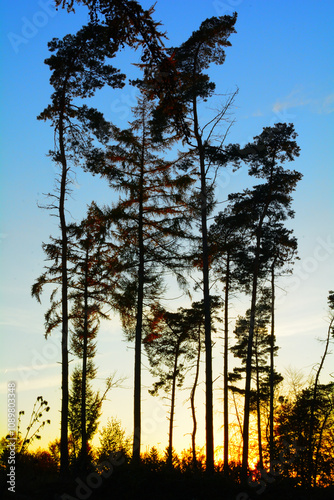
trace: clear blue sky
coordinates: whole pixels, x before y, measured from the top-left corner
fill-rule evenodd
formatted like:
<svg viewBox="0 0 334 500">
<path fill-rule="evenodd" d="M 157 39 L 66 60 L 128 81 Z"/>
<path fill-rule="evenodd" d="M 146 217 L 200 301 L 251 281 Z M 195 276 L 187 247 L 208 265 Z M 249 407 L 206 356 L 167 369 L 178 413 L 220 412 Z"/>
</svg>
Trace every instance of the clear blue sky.
<svg viewBox="0 0 334 500">
<path fill-rule="evenodd" d="M 334 288 L 333 265 L 334 253 L 333 208 L 333 83 L 332 57 L 333 2 L 309 0 L 243 0 L 208 1 L 204 0 L 157 0 L 155 19 L 161 20 L 168 34 L 171 46 L 181 44 L 205 18 L 238 12 L 237 33 L 231 36 L 232 47 L 226 49 L 226 64 L 212 68 L 212 77 L 220 94 L 239 88 L 234 111 L 235 124 L 230 135 L 230 141 L 245 143 L 261 132 L 262 128 L 280 121 L 294 122 L 302 154 L 293 166 L 304 175 L 295 195 L 294 208 L 297 215 L 291 224 L 298 239 L 300 260 L 296 265 L 294 275 L 280 284 L 290 293 L 281 293 L 277 315 L 277 338 L 281 348 L 278 361 L 280 370 L 292 366 L 309 374 L 313 365 L 319 360 L 323 346 L 316 340 L 326 335 L 326 302 L 328 291 Z M 50 402 L 52 409 L 52 435 L 58 432 L 60 401 L 60 352 L 58 339 L 45 341 L 43 335 L 43 315 L 47 305 L 47 296 L 41 307 L 30 296 L 31 285 L 42 270 L 44 258 L 40 244 L 57 231 L 56 220 L 36 206 L 44 202 L 43 194 L 53 189 L 55 170 L 45 153 L 53 147 L 53 133 L 48 125 L 35 119 L 48 103 L 52 90 L 49 84 L 49 68 L 42 63 L 48 55 L 47 42 L 53 38 L 76 32 L 87 20 L 86 8 L 78 8 L 76 14 L 54 11 L 51 0 L 18 0 L 1 4 L 2 29 L 1 34 L 1 261 L 1 410 L 0 425 L 5 426 L 6 383 L 12 379 L 18 382 L 18 407 L 28 412 L 37 396 L 41 394 Z M 125 389 L 115 390 L 106 406 L 104 417 L 109 414 L 118 416 L 130 432 L 132 428 L 132 375 L 133 351 L 123 341 L 119 325 L 116 319 L 112 324 L 103 325 L 98 345 L 99 378 L 103 378 L 114 370 L 129 377 Z M 78 218 L 84 213 L 85 205 L 93 199 L 100 203 L 109 202 L 111 194 L 104 183 L 78 172 L 70 209 L 73 217 Z M 135 104 L 134 90 L 128 86 L 120 91 L 104 91 L 95 101 L 109 119 L 123 127 L 131 117 L 130 108 Z M 144 436 L 147 443 L 161 442 L 162 448 L 166 443 L 166 434 L 156 434 L 159 427 L 167 425 L 160 411 L 159 401 L 150 397 L 144 388 L 143 412 L 147 421 Z M 230 193 L 243 189 L 247 180 L 244 172 L 234 174 L 225 172 L 218 181 L 217 195 L 222 201 Z M 182 447 L 190 444 L 186 423 L 190 416 L 185 392 L 179 395 L 180 411 L 176 415 L 176 438 Z M 126 50 L 117 60 L 123 72 L 133 74 L 131 63 L 138 61 L 140 54 Z M 215 349 L 215 377 L 219 375 L 221 347 L 218 340 Z M 328 379 L 332 360 L 328 360 L 323 379 Z M 222 415 L 215 413 L 215 428 L 219 427 Z M 221 396 L 219 380 L 215 394 L 218 403 Z M 147 8 L 151 3 L 145 0 L 141 3 Z M 151 383 L 145 374 L 145 383 Z"/>
</svg>

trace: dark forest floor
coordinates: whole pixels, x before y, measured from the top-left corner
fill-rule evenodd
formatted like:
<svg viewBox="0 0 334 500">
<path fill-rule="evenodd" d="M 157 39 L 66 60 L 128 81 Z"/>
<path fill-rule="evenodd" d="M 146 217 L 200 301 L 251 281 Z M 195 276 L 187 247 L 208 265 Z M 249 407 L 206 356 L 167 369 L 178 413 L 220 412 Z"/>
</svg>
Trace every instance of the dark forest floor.
<svg viewBox="0 0 334 500">
<path fill-rule="evenodd" d="M 140 468 L 135 468 L 128 466 L 121 466 L 108 473 L 109 477 L 104 478 L 95 472 L 89 473 L 85 476 L 77 476 L 61 484 L 54 473 L 23 470 L 17 472 L 15 493 L 9 492 L 4 469 L 1 473 L 1 498 L 16 500 L 145 500 L 248 500 L 256 499 L 267 500 L 334 500 L 334 487 L 319 489 L 306 490 L 293 485 L 292 481 L 277 478 L 271 483 L 254 484 L 250 487 L 243 487 L 235 481 L 224 478 L 220 472 L 209 476 L 202 472 L 182 472 L 175 470 L 150 470 L 144 467 Z"/>
</svg>

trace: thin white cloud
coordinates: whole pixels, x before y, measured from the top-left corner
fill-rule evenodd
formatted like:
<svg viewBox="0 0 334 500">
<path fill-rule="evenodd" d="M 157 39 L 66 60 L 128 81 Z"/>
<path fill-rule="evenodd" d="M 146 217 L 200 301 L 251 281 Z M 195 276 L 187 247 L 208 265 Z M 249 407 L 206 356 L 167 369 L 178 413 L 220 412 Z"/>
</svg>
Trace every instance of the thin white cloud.
<svg viewBox="0 0 334 500">
<path fill-rule="evenodd" d="M 17 392 L 21 393 L 27 391 L 45 389 L 43 388 L 59 387 L 60 383 L 60 375 L 54 375 L 54 376 L 32 379 L 26 382 L 22 381 L 17 381 Z M 0 394 L 7 394 L 7 383 L 0 383 Z"/>
<path fill-rule="evenodd" d="M 334 110 L 334 94 L 330 94 L 324 98 L 319 104 L 318 111 L 319 114 L 331 114 Z"/>
<path fill-rule="evenodd" d="M 334 108 L 333 104 L 334 102 L 334 94 L 330 94 L 324 97 L 308 98 L 303 94 L 301 89 L 298 88 L 291 91 L 289 95 L 276 101 L 272 108 L 272 111 L 277 114 L 279 114 L 293 108 L 310 106 L 311 111 L 318 114 L 329 114 L 333 112 Z"/>
<path fill-rule="evenodd" d="M 282 111 L 290 108 L 303 107 L 308 105 L 312 103 L 312 99 L 306 99 L 301 93 L 301 89 L 293 89 L 289 95 L 282 99 L 277 100 L 273 107 L 273 112 L 278 113 Z"/>
<path fill-rule="evenodd" d="M 2 374 L 6 374 L 18 372 L 20 370 L 27 371 L 38 372 L 42 370 L 48 369 L 56 367 L 59 367 L 59 363 L 53 363 L 51 364 L 42 364 L 37 366 L 37 368 L 30 365 L 31 366 L 25 365 L 27 366 L 14 367 L 2 369 L 0 369 L 0 373 Z"/>
</svg>

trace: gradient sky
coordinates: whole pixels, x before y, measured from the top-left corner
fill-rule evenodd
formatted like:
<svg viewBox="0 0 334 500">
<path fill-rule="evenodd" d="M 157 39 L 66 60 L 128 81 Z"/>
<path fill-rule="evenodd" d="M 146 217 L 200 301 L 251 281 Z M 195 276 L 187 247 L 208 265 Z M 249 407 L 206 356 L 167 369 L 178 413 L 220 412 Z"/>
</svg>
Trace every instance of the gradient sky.
<svg viewBox="0 0 334 500">
<path fill-rule="evenodd" d="M 316 339 L 325 337 L 327 330 L 327 294 L 334 287 L 333 264 L 334 253 L 333 208 L 333 85 L 332 58 L 333 2 L 310 0 L 232 0 L 218 1 L 196 0 L 157 0 L 155 18 L 162 21 L 169 38 L 165 45 L 179 45 L 208 17 L 238 12 L 237 31 L 230 39 L 232 47 L 226 49 L 226 63 L 221 67 L 213 67 L 211 74 L 221 95 L 239 89 L 233 110 L 235 122 L 229 137 L 230 142 L 246 143 L 268 126 L 281 121 L 294 122 L 302 155 L 292 165 L 304 175 L 294 196 L 295 219 L 290 223 L 298 240 L 300 261 L 296 264 L 293 276 L 281 281 L 277 311 L 277 341 L 280 348 L 277 364 L 281 371 L 291 367 L 308 375 L 321 356 L 323 345 Z M 37 121 L 36 117 L 48 104 L 52 90 L 49 84 L 49 69 L 43 62 L 48 55 L 47 41 L 76 31 L 88 21 L 86 8 L 78 8 L 76 14 L 54 11 L 52 0 L 17 0 L 1 3 L 1 165 L 1 299 L 0 303 L 1 345 L 1 436 L 6 433 L 6 383 L 12 379 L 17 382 L 18 409 L 29 413 L 37 396 L 44 395 L 51 407 L 52 428 L 44 436 L 43 445 L 58 434 L 60 401 L 60 342 L 56 334 L 46 342 L 43 336 L 43 315 L 49 301 L 45 294 L 42 306 L 29 296 L 31 285 L 44 268 L 41 243 L 57 233 L 57 220 L 37 206 L 45 201 L 43 194 L 53 190 L 55 170 L 46 154 L 53 146 L 53 132 L 47 123 Z M 130 433 L 132 429 L 132 400 L 133 348 L 125 343 L 117 318 L 101 327 L 97 359 L 99 383 L 113 371 L 128 377 L 123 389 L 114 390 L 105 405 L 102 423 L 110 415 L 117 416 Z M 70 208 L 73 218 L 78 220 L 84 213 L 86 204 L 93 199 L 100 203 L 109 203 L 112 194 L 104 183 L 78 171 Z M 143 388 L 143 443 L 167 445 L 167 424 L 161 400 L 151 397 Z M 94 101 L 107 117 L 122 127 L 131 119 L 131 106 L 136 104 L 134 88 L 127 86 L 119 91 L 104 90 Z M 190 446 L 190 415 L 187 390 L 179 392 L 175 431 L 176 447 Z M 236 173 L 224 172 L 218 180 L 217 195 L 219 200 L 225 200 L 228 193 L 242 190 L 248 181 L 245 169 Z M 116 65 L 130 77 L 136 73 L 131 63 L 138 62 L 140 54 L 126 49 L 116 60 Z M 215 386 L 215 411 L 216 445 L 220 444 L 222 382 L 219 378 Z M 214 351 L 214 379 L 221 373 L 222 340 L 216 339 Z M 333 360 L 328 358 L 321 380 L 329 381 Z M 198 401 L 199 414 L 203 416 L 204 385 L 200 385 Z M 248 302 L 235 303 L 238 312 L 243 313 Z M 198 435 L 200 442 L 205 432 L 202 418 Z M 144 385 L 152 382 L 144 369 Z M 142 5 L 149 8 L 150 2 L 145 0 Z"/>
</svg>

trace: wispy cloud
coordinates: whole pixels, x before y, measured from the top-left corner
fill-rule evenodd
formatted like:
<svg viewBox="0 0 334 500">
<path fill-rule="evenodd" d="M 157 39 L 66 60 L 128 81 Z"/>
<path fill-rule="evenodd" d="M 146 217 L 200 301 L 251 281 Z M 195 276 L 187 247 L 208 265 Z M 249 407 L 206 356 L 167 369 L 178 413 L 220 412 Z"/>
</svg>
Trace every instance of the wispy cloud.
<svg viewBox="0 0 334 500">
<path fill-rule="evenodd" d="M 319 114 L 329 114 L 333 112 L 334 110 L 334 93 L 330 94 L 320 101 L 318 111 Z"/>
<path fill-rule="evenodd" d="M 54 376 L 45 377 L 31 380 L 26 384 L 23 382 L 17 381 L 17 389 L 20 393 L 32 390 L 40 390 L 46 388 L 59 387 L 60 383 L 60 375 L 52 375 Z M 7 383 L 0 383 L 0 394 L 6 394 L 8 389 L 7 387 Z"/>
<path fill-rule="evenodd" d="M 299 107 L 310 107 L 311 112 L 319 114 L 329 114 L 333 112 L 334 108 L 333 104 L 334 102 L 334 94 L 330 94 L 326 96 L 312 97 L 306 97 L 302 89 L 300 88 L 295 88 L 285 97 L 278 99 L 272 107 L 272 111 L 275 113 L 279 113 L 286 112 L 287 110 Z"/>
<path fill-rule="evenodd" d="M 257 117 L 264 116 L 264 114 L 259 108 L 258 110 L 252 113 L 253 118 L 254 117 Z"/>
<path fill-rule="evenodd" d="M 308 105 L 312 103 L 312 99 L 307 99 L 301 94 L 301 90 L 299 88 L 293 90 L 289 95 L 284 98 L 277 100 L 273 107 L 273 112 L 277 113 L 290 108 L 303 107 Z"/>
<path fill-rule="evenodd" d="M 20 371 L 19 370 L 27 372 L 29 371 L 34 372 L 52 368 L 57 367 L 59 367 L 59 363 L 49 363 L 51 364 L 44 363 L 46 364 L 42 364 L 38 365 L 38 369 L 28 365 L 24 366 L 23 365 L 18 368 L 19 367 L 13 367 L 2 369 L 0 369 L 0 374 L 6 375 L 7 374 L 13 373 L 17 373 Z"/>
</svg>

